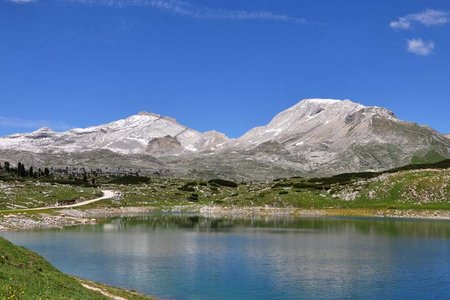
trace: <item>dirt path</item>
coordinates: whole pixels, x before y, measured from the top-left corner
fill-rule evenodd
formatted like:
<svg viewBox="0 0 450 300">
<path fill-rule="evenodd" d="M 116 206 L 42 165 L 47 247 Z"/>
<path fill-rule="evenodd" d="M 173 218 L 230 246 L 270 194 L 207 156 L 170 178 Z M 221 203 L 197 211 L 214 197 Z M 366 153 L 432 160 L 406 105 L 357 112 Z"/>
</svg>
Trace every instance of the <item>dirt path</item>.
<svg viewBox="0 0 450 300">
<path fill-rule="evenodd" d="M 37 208 L 19 209 L 11 211 L 11 213 L 14 213 L 26 211 L 36 211 L 52 209 L 56 209 L 73 208 L 82 206 L 97 202 L 103 200 L 112 198 L 115 196 L 115 192 L 111 190 L 102 190 L 103 196 L 90 200 L 83 201 L 78 203 L 69 205 L 51 206 L 39 207 Z"/>
<path fill-rule="evenodd" d="M 104 290 L 94 286 L 88 285 L 87 283 L 83 282 L 81 282 L 82 286 L 86 288 L 87 289 L 97 292 L 98 292 L 104 296 L 114 300 L 127 300 L 127 299 L 120 296 L 117 296 L 110 293 Z"/>
</svg>

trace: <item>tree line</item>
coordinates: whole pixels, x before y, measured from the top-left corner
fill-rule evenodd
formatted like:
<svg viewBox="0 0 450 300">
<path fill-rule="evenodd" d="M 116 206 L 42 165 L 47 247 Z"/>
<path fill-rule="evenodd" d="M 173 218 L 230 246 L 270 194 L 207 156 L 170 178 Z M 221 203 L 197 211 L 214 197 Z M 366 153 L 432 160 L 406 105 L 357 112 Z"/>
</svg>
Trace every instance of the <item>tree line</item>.
<svg viewBox="0 0 450 300">
<path fill-rule="evenodd" d="M 3 170 L 11 174 L 14 174 L 20 177 L 25 178 L 41 178 L 50 177 L 54 175 L 54 170 L 47 167 L 43 168 L 44 169 L 39 168 L 36 170 L 33 166 L 27 167 L 22 163 L 18 161 L 17 166 L 11 166 L 10 162 L 6 161 L 2 164 L 0 161 L 0 170 Z M 89 183 L 95 186 L 96 182 L 95 177 L 89 178 L 88 174 L 84 168 L 81 168 L 82 172 L 82 181 L 85 183 Z M 74 179 L 73 174 L 68 174 L 69 179 Z M 94 171 L 91 175 L 98 176 Z"/>
<path fill-rule="evenodd" d="M 11 166 L 10 162 L 6 161 L 2 163 L 4 164 L 2 165 L 0 162 L 0 170 L 4 170 L 7 172 L 11 173 L 15 173 L 20 177 L 31 177 L 35 178 L 42 177 L 46 177 L 50 176 L 50 170 L 46 167 L 43 169 L 39 168 L 36 170 L 31 166 L 27 169 L 23 163 L 19 162 L 18 161 L 17 167 L 15 167 Z"/>
</svg>

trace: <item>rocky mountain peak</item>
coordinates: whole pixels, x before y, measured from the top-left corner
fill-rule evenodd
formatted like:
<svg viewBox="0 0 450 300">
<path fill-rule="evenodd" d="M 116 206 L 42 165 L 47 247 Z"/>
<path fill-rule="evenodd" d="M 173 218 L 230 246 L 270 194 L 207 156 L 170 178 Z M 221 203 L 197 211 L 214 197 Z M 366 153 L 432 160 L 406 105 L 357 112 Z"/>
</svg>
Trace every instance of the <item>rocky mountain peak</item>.
<svg viewBox="0 0 450 300">
<path fill-rule="evenodd" d="M 51 128 L 47 127 L 42 127 L 27 135 L 30 138 L 35 139 L 39 139 L 50 138 L 57 134 Z"/>
<path fill-rule="evenodd" d="M 346 100 L 328 99 L 305 99 L 276 115 L 269 124 L 252 129 L 236 141 L 235 145 L 240 146 L 257 145 L 270 140 L 280 142 L 289 149 L 305 144 L 330 143 L 342 142 L 350 138 L 365 138 L 370 132 L 371 119 L 375 117 L 395 120 L 392 113 L 386 109 L 377 107 L 370 107 L 359 104 L 347 99 Z"/>
<path fill-rule="evenodd" d="M 50 132 L 54 132 L 51 128 L 47 127 L 42 127 L 33 132 L 34 133 Z"/>
<path fill-rule="evenodd" d="M 143 111 L 140 112 L 136 115 L 141 116 L 147 116 L 156 117 L 160 117 L 160 115 L 154 113 Z"/>
</svg>

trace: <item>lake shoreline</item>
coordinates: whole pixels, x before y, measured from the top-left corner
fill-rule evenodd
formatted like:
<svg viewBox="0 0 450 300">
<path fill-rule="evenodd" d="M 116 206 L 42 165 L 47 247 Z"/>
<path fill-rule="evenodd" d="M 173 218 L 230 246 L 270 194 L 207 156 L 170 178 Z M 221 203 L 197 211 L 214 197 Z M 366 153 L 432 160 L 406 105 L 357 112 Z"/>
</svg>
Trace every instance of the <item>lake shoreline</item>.
<svg viewBox="0 0 450 300">
<path fill-rule="evenodd" d="M 126 216 L 137 216 L 154 212 L 169 213 L 188 213 L 206 217 L 217 218 L 250 218 L 273 217 L 359 217 L 388 218 L 420 219 L 431 220 L 450 220 L 450 211 L 444 210 L 424 210 L 378 209 L 339 209 L 335 208 L 319 209 L 284 208 L 262 207 L 227 207 L 217 206 L 187 205 L 162 208 L 160 207 L 136 207 L 76 209 L 64 209 L 56 211 L 52 213 L 13 213 L 4 215 L 0 215 L 0 231 L 7 231 L 41 229 L 63 228 L 69 226 L 88 225 L 92 225 L 108 218 Z"/>
</svg>

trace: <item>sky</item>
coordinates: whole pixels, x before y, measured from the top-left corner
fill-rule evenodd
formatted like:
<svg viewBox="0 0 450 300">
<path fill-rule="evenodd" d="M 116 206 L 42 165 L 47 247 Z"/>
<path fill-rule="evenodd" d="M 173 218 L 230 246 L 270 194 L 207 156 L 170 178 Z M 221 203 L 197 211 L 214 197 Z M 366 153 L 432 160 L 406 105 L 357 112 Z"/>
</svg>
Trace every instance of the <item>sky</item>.
<svg viewBox="0 0 450 300">
<path fill-rule="evenodd" d="M 182 124 L 200 131 L 215 129 L 232 137 L 238 137 L 253 127 L 266 124 L 278 113 L 305 98 L 325 98 L 350 99 L 361 104 L 387 107 L 401 119 L 427 125 L 443 133 L 450 133 L 450 5 L 449 1 L 423 0 L 245 0 L 0 0 L 0 135 L 32 131 L 46 125 L 58 131 L 100 124 L 119 119 L 144 111 L 170 116 Z"/>
</svg>

